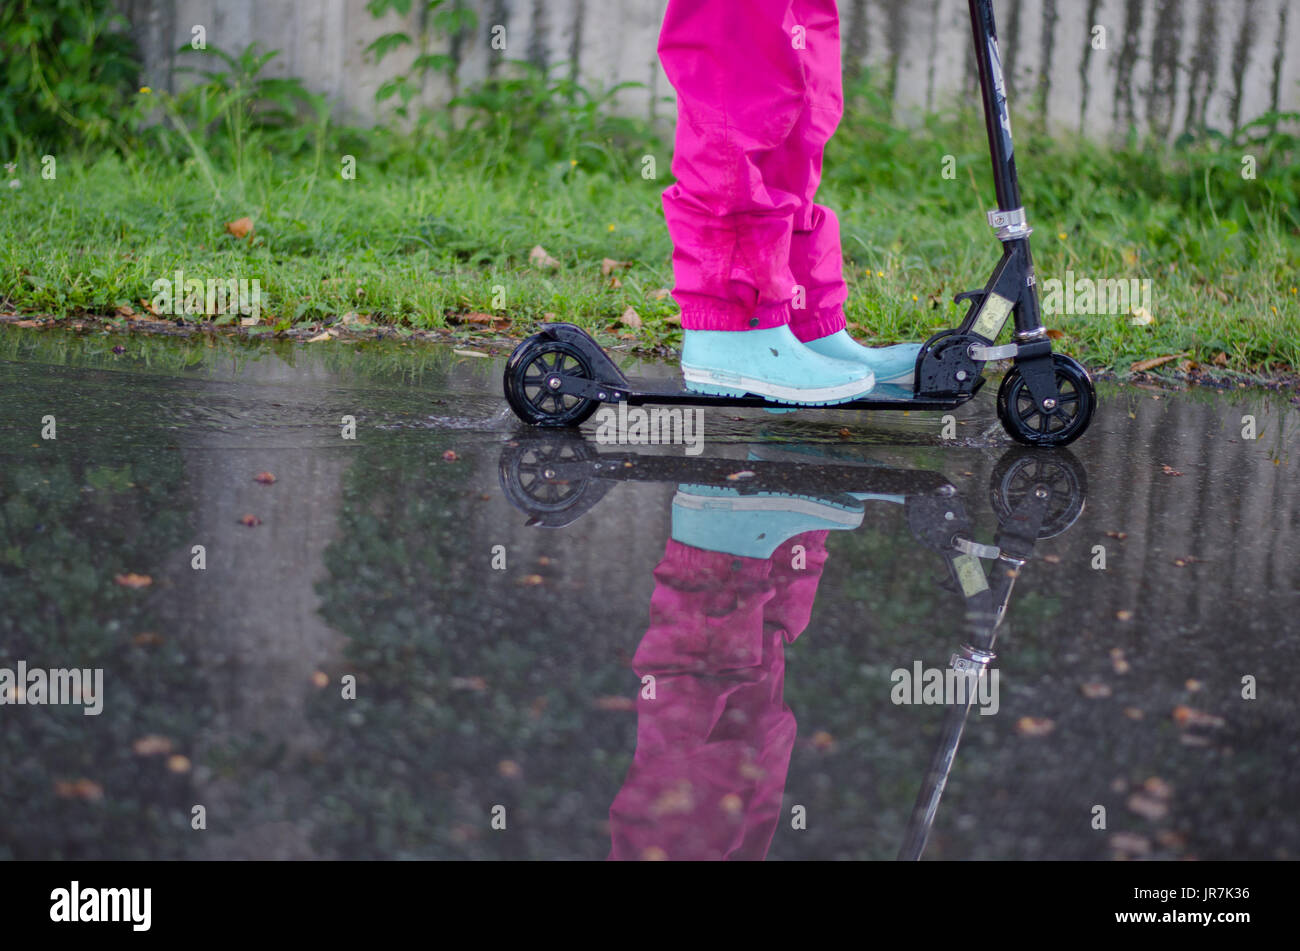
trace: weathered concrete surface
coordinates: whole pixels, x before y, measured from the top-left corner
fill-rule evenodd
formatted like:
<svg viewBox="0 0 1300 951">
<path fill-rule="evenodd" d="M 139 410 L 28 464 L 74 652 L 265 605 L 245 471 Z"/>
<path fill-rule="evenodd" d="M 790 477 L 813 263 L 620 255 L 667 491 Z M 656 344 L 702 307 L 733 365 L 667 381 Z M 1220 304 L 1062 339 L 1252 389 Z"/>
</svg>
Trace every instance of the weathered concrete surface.
<svg viewBox="0 0 1300 951">
<path fill-rule="evenodd" d="M 1271 110 L 1300 111 L 1300 9 L 1288 0 L 999 0 L 997 11 L 1016 114 L 1045 117 L 1053 129 L 1103 139 L 1136 128 L 1168 139 L 1205 126 L 1227 132 Z M 182 81 L 176 49 L 190 41 L 194 25 L 204 25 L 209 43 L 236 52 L 255 42 L 284 52 L 274 63 L 274 74 L 298 76 L 333 100 L 338 117 L 363 124 L 376 118 L 375 92 L 386 79 L 409 66 L 417 51 L 406 46 L 375 66 L 363 52 L 379 35 L 394 31 L 418 34 L 418 16 L 373 18 L 359 0 L 120 0 L 145 53 L 148 82 L 157 88 L 174 88 Z M 619 93 L 623 110 L 646 115 L 671 111 L 671 91 L 656 60 L 655 46 L 665 0 L 456 0 L 478 14 L 478 28 L 454 41 L 435 38 L 433 49 L 450 52 L 459 62 L 461 82 L 478 80 L 517 58 L 564 70 L 595 87 L 630 81 L 645 85 Z M 958 0 L 843 0 L 840 4 L 847 61 L 884 71 L 899 119 L 923 110 L 945 110 L 973 97 L 974 73 L 966 5 Z M 423 101 L 432 106 L 446 100 L 449 88 L 439 80 L 426 87 Z M 495 26 L 504 27 L 505 49 L 491 48 Z M 1104 48 L 1094 49 L 1095 27 L 1104 27 Z"/>
</svg>

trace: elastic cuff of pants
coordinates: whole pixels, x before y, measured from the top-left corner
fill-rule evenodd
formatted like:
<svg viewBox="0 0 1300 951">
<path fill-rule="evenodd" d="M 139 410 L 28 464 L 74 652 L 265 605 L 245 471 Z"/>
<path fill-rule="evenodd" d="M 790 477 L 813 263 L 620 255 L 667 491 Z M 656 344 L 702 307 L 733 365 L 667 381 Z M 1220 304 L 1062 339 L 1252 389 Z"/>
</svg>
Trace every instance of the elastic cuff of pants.
<svg viewBox="0 0 1300 951">
<path fill-rule="evenodd" d="M 678 298 L 681 308 L 682 326 L 684 330 L 739 331 L 758 329 L 768 329 L 789 324 L 791 315 L 788 301 L 754 308 L 723 302 L 702 303 L 687 299 L 684 303 Z"/>
<path fill-rule="evenodd" d="M 804 343 L 831 335 L 845 329 L 847 324 L 842 305 L 836 305 L 816 311 L 793 311 L 790 323 L 791 330 L 797 339 Z"/>
</svg>

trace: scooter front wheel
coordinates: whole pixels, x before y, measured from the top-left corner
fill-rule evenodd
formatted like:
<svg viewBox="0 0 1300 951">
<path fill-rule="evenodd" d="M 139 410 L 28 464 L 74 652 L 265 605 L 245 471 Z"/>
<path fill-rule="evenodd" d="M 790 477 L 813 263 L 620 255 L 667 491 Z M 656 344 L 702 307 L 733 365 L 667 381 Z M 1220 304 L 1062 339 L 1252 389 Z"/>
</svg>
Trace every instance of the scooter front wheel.
<svg viewBox="0 0 1300 951">
<path fill-rule="evenodd" d="M 1040 410 L 1018 368 L 1013 368 L 1004 378 L 998 392 L 997 409 L 999 418 L 1006 432 L 1015 440 L 1026 445 L 1044 447 L 1064 446 L 1074 441 L 1087 429 L 1096 407 L 1096 395 L 1090 376 L 1078 362 L 1066 355 L 1054 353 L 1052 357 L 1059 396 L 1057 406 L 1046 412 Z"/>
<path fill-rule="evenodd" d="M 592 378 L 591 366 L 580 349 L 569 343 L 544 334 L 536 334 L 518 345 L 507 362 L 503 376 L 503 385 L 506 398 L 511 408 L 520 419 L 533 425 L 551 428 L 576 427 L 592 415 L 600 404 L 595 400 L 570 394 L 557 393 L 549 383 L 558 374 L 570 377 Z"/>
</svg>

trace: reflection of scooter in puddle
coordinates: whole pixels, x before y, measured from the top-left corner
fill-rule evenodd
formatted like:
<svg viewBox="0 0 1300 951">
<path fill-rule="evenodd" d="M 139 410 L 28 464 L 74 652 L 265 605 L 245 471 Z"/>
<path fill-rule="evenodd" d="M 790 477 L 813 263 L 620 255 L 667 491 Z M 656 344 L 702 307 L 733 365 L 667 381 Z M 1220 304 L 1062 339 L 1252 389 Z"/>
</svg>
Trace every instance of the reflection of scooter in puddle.
<svg viewBox="0 0 1300 951">
<path fill-rule="evenodd" d="M 638 738 L 633 765 L 610 810 L 612 858 L 759 859 L 765 856 L 775 832 L 796 732 L 794 716 L 783 700 L 784 648 L 804 631 L 811 615 L 831 531 L 856 529 L 863 521 L 866 503 L 901 504 L 915 539 L 944 557 L 952 584 L 965 602 L 965 640 L 950 663 L 968 687 L 949 708 L 937 751 L 921 788 L 899 857 L 921 857 L 980 679 L 994 659 L 993 644 L 1016 578 L 1038 540 L 1066 531 L 1082 512 L 1087 481 L 1082 467 L 1067 451 L 1011 450 L 995 464 L 989 497 L 1000 522 L 993 546 L 975 542 L 970 519 L 955 487 L 937 472 L 810 460 L 808 450 L 755 446 L 747 459 L 666 456 L 599 450 L 576 434 L 537 435 L 509 443 L 499 461 L 500 480 L 506 496 L 538 526 L 563 527 L 587 513 L 618 482 L 677 482 L 670 539 L 655 574 L 648 629 L 632 661 L 643 686 L 638 699 Z"/>
</svg>

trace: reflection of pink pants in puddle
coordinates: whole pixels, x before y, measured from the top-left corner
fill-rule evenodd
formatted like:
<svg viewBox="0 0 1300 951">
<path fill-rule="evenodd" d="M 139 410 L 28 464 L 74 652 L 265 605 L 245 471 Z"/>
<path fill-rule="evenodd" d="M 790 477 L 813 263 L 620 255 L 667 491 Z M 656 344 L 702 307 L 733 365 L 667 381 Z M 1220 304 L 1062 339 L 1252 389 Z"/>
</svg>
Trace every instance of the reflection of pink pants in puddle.
<svg viewBox="0 0 1300 951">
<path fill-rule="evenodd" d="M 638 677 L 655 676 L 655 699 L 639 697 L 637 747 L 630 771 L 610 810 L 612 859 L 762 859 L 776 830 L 796 728 L 794 716 L 783 702 L 784 646 L 796 640 L 808 623 L 825 559 L 825 530 L 799 535 L 782 544 L 768 560 L 749 559 L 691 548 L 670 539 L 655 575 L 657 586 L 651 600 L 650 626 L 632 661 Z M 793 568 L 795 545 L 805 547 L 806 567 Z"/>
<path fill-rule="evenodd" d="M 675 297 L 681 308 L 684 329 L 739 330 L 787 325 L 805 342 L 843 330 L 845 296 L 838 220 L 831 210 L 813 202 L 821 178 L 823 149 L 839 122 L 843 109 L 839 24 L 835 0 L 669 0 L 658 47 L 662 65 L 677 94 L 678 118 L 672 171 L 677 181 L 662 196 L 666 221 L 674 246 Z M 804 306 L 799 309 L 795 286 L 803 288 Z"/>
</svg>

